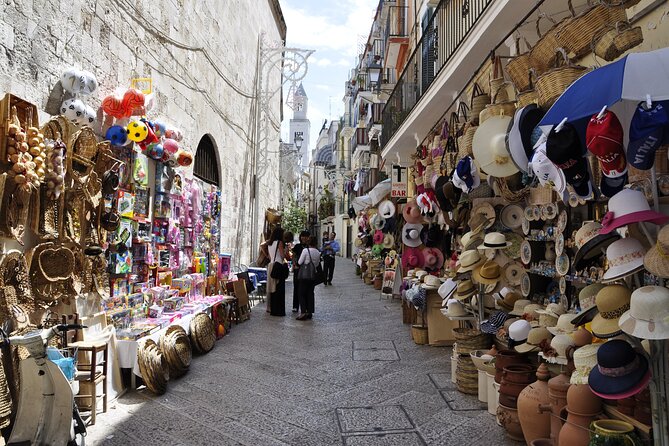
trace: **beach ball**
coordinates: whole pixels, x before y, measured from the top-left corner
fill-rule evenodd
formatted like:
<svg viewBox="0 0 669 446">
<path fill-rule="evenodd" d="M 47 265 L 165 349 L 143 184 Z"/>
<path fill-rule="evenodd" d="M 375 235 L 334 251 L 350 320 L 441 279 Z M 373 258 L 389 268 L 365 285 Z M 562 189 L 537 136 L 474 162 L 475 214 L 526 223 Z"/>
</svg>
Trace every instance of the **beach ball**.
<svg viewBox="0 0 669 446">
<path fill-rule="evenodd" d="M 128 138 L 135 142 L 140 142 L 144 140 L 148 135 L 148 128 L 146 124 L 140 121 L 133 121 L 128 124 L 127 129 Z"/>
<path fill-rule="evenodd" d="M 116 125 L 109 127 L 105 135 L 105 139 L 110 141 L 113 146 L 122 146 L 126 144 L 128 137 L 126 130 L 121 126 Z"/>
<path fill-rule="evenodd" d="M 171 139 L 166 139 L 163 144 L 165 151 L 169 154 L 176 154 L 179 149 L 179 145 L 178 144 L 175 140 Z"/>
<path fill-rule="evenodd" d="M 147 147 L 148 151 L 148 156 L 155 160 L 161 160 L 164 155 L 164 150 L 162 145 L 158 143 L 153 143 L 155 144 L 151 144 Z"/>
</svg>

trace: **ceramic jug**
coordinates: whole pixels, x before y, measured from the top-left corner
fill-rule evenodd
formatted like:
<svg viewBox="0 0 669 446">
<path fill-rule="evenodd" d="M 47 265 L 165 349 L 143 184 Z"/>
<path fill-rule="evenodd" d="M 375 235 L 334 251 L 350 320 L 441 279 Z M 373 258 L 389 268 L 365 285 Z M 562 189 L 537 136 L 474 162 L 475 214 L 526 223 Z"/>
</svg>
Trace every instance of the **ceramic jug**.
<svg viewBox="0 0 669 446">
<path fill-rule="evenodd" d="M 590 428 L 593 433 L 591 434 L 589 446 L 639 446 L 642 444 L 640 440 L 634 433 L 634 427 L 629 423 L 617 420 L 600 420 L 592 422 Z"/>
</svg>

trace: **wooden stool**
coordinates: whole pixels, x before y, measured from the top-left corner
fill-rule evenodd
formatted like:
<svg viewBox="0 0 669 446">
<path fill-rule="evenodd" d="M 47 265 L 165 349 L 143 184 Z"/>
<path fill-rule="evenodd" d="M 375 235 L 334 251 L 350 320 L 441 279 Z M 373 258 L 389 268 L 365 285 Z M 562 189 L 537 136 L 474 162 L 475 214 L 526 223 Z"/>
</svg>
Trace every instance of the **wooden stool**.
<svg viewBox="0 0 669 446">
<path fill-rule="evenodd" d="M 108 344 L 103 341 L 80 341 L 69 344 L 69 347 L 77 349 L 79 353 L 90 353 L 90 364 L 82 363 L 80 355 L 75 377 L 80 383 L 80 393 L 73 398 L 78 399 L 90 399 L 90 417 L 87 424 L 94 425 L 96 421 L 97 405 L 97 399 L 102 398 L 103 407 L 101 412 L 105 413 L 107 410 L 107 383 L 108 375 L 107 371 L 108 357 Z M 103 389 L 102 394 L 97 394 L 97 385 L 102 383 Z M 103 360 L 98 362 L 98 353 L 103 353 Z"/>
</svg>

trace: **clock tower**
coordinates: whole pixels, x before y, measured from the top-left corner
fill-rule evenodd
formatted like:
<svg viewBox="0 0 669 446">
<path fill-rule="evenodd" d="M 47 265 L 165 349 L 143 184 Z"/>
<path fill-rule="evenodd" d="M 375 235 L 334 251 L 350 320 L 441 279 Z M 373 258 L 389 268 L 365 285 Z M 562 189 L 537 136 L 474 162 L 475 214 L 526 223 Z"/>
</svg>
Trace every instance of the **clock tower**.
<svg viewBox="0 0 669 446">
<path fill-rule="evenodd" d="M 310 127 L 310 122 L 307 117 L 308 103 L 308 98 L 302 84 L 301 83 L 294 94 L 293 100 L 294 106 L 293 118 L 289 122 L 289 144 L 296 146 L 295 138 L 302 137 L 302 142 L 299 150 L 301 157 L 300 163 L 303 168 L 307 167 L 309 163 Z"/>
</svg>

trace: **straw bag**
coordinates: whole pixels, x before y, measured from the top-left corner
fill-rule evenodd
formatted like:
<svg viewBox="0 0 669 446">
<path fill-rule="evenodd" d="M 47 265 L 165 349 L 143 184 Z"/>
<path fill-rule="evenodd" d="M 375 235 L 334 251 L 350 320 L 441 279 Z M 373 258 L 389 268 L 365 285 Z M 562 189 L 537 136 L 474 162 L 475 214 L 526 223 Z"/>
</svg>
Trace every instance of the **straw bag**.
<svg viewBox="0 0 669 446">
<path fill-rule="evenodd" d="M 587 69 L 582 66 L 573 64 L 568 57 L 564 49 L 560 48 L 555 53 L 562 56 L 557 59 L 554 68 L 545 73 L 538 78 L 536 82 L 536 89 L 538 96 L 539 106 L 547 110 L 571 84 L 585 73 Z"/>
<path fill-rule="evenodd" d="M 464 118 L 464 124 L 461 129 L 461 136 L 459 136 L 457 140 L 458 152 L 457 158 L 460 159 L 468 155 L 473 155 L 472 142 L 477 127 L 467 118 L 469 109 L 465 102 L 461 102 L 459 106 L 459 112 Z"/>
<path fill-rule="evenodd" d="M 494 98 L 492 103 L 485 107 L 485 109 L 480 113 L 479 120 L 479 124 L 481 124 L 491 117 L 496 116 L 513 116 L 515 112 L 516 106 L 516 101 L 506 100 L 501 102 L 497 94 Z"/>
<path fill-rule="evenodd" d="M 445 121 L 442 130 L 442 138 L 445 138 L 446 142 L 446 146 L 442 155 L 440 170 L 442 175 L 447 175 L 455 168 L 457 163 L 459 150 L 458 146 L 464 127 L 459 121 L 459 114 L 456 112 L 452 112 L 448 124 Z"/>
<path fill-rule="evenodd" d="M 573 16 L 567 20 L 557 33 L 556 37 L 559 45 L 558 46 L 565 49 L 570 56 L 577 59 L 587 55 L 591 50 L 593 38 L 612 23 L 627 20 L 625 9 L 620 7 L 610 7 L 600 4 L 591 7 L 576 17 L 570 0 L 568 3 Z"/>
<path fill-rule="evenodd" d="M 556 35 L 564 24 L 564 20 L 558 23 L 549 16 L 543 13 L 538 16 L 536 23 L 536 31 L 539 39 L 531 50 L 530 55 L 532 67 L 536 70 L 536 74 L 540 75 L 552 68 L 555 64 L 556 56 L 556 50 L 559 46 Z M 543 17 L 554 24 L 546 33 L 542 35 L 540 29 L 540 22 Z"/>
<path fill-rule="evenodd" d="M 532 64 L 530 52 L 531 46 L 527 40 L 523 36 L 523 39 L 527 48 L 526 52 L 520 53 L 520 36 L 516 40 L 516 54 L 520 54 L 511 59 L 510 59 L 505 68 L 506 71 L 511 81 L 514 85 L 517 91 L 523 92 L 531 88 L 531 81 L 528 77 L 528 71 L 532 68 Z"/>
<path fill-rule="evenodd" d="M 504 77 L 504 72 L 502 68 L 501 59 L 499 56 L 495 56 L 493 60 L 493 70 L 490 82 L 490 95 L 493 97 L 497 97 L 497 101 L 501 102 L 508 101 L 509 97 L 507 89 L 505 87 L 509 84 Z"/>
<path fill-rule="evenodd" d="M 517 108 L 521 108 L 533 103 L 536 104 L 538 103 L 538 95 L 534 86 L 536 77 L 536 73 L 534 69 L 530 68 L 527 74 L 529 82 L 529 88 L 526 90 L 521 92 L 517 92 L 516 96 L 517 98 Z"/>
<path fill-rule="evenodd" d="M 471 99 L 470 106 L 470 117 L 471 121 L 474 125 L 478 125 L 479 121 L 479 115 L 485 108 L 489 104 L 491 99 L 489 94 L 484 92 L 478 83 L 474 83 Z"/>
</svg>

